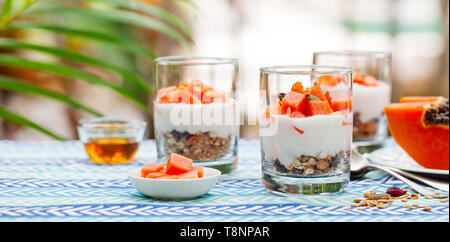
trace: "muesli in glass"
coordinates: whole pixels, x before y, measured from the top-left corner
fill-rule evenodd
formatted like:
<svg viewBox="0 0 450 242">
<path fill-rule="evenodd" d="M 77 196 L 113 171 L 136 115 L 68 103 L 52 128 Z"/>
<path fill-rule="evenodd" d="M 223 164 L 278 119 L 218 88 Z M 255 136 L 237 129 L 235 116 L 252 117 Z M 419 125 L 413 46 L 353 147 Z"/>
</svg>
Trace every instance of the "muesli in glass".
<svg viewBox="0 0 450 242">
<path fill-rule="evenodd" d="M 353 111 L 354 115 L 353 122 L 353 141 L 360 146 L 378 145 L 383 143 L 388 134 L 387 123 L 384 112 L 384 107 L 390 103 L 391 99 L 391 54 L 386 52 L 369 52 L 347 51 L 330 51 L 328 52 L 318 52 L 314 53 L 314 64 L 321 65 L 342 65 L 351 66 L 353 70 Z M 331 76 L 324 80 L 322 84 L 326 90 L 335 90 L 343 88 L 344 84 L 337 78 Z"/>
<path fill-rule="evenodd" d="M 352 91 L 351 68 L 347 67 L 319 66 L 286 66 L 261 68 L 260 97 L 260 127 L 262 162 L 263 183 L 266 189 L 272 192 L 283 195 L 314 194 L 326 194 L 339 192 L 343 190 L 349 181 L 350 167 L 350 152 L 352 140 Z M 340 78 L 343 84 L 340 90 L 325 90 L 320 81 L 331 75 Z"/>
<path fill-rule="evenodd" d="M 237 59 L 196 57 L 164 57 L 156 59 L 155 65 L 155 93 L 153 102 L 154 128 L 159 162 L 165 162 L 171 153 L 176 153 L 194 160 L 196 164 L 220 169 L 224 173 L 228 173 L 236 168 L 237 158 L 237 149 L 239 133 L 238 104 L 235 94 L 237 90 L 238 74 L 238 64 Z"/>
</svg>

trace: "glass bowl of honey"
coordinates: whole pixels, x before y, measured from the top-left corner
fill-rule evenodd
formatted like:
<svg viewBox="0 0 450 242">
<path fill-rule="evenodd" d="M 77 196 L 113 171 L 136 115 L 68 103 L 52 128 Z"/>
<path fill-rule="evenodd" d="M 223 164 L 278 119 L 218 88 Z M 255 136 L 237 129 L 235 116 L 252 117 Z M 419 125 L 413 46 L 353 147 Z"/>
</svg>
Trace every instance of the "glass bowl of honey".
<svg viewBox="0 0 450 242">
<path fill-rule="evenodd" d="M 138 150 L 140 142 L 142 141 L 145 134 L 147 123 L 140 119 L 123 119 L 101 118 L 96 118 L 94 119 L 81 119 L 78 123 L 77 127 L 79 139 L 84 145 L 86 151 L 92 162 L 100 164 L 123 164 L 131 162 Z"/>
</svg>

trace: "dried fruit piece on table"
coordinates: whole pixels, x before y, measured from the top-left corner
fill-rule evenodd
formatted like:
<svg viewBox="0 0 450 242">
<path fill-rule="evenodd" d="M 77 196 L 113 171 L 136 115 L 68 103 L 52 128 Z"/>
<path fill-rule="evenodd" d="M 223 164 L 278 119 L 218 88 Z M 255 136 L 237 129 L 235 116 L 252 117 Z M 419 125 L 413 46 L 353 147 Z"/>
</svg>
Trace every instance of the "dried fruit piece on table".
<svg viewBox="0 0 450 242">
<path fill-rule="evenodd" d="M 406 190 L 395 187 L 392 187 L 387 189 L 386 193 L 394 197 L 398 197 L 403 195 L 406 194 L 407 191 Z"/>
<path fill-rule="evenodd" d="M 448 170 L 449 168 L 449 110 L 448 99 L 432 97 L 409 97 L 402 98 L 403 102 L 391 104 L 385 107 L 385 111 L 388 121 L 388 125 L 392 135 L 400 147 L 407 153 L 418 163 L 426 168 Z M 422 101 L 427 99 L 431 101 Z"/>
</svg>

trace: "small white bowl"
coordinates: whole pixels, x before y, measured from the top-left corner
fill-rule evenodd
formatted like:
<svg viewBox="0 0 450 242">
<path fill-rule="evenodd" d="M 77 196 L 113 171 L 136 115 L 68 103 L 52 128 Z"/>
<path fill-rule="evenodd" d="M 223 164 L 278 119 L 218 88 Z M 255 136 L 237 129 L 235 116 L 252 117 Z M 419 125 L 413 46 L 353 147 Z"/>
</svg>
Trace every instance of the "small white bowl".
<svg viewBox="0 0 450 242">
<path fill-rule="evenodd" d="M 149 197 L 164 200 L 186 200 L 195 198 L 207 193 L 216 183 L 221 174 L 220 170 L 204 167 L 204 178 L 188 179 L 157 179 L 141 178 L 141 169 L 133 169 L 128 172 L 128 176 L 131 181 L 139 192 Z"/>
</svg>

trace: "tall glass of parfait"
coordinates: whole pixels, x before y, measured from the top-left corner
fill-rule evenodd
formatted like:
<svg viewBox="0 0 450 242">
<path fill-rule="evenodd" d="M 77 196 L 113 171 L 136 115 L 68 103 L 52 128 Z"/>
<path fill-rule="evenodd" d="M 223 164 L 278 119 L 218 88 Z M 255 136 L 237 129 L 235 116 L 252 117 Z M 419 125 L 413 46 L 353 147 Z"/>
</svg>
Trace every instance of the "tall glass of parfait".
<svg viewBox="0 0 450 242">
<path fill-rule="evenodd" d="M 223 174 L 229 173 L 237 167 L 237 149 L 239 133 L 239 124 L 238 105 L 236 92 L 238 83 L 238 61 L 234 59 L 223 58 L 189 57 L 178 56 L 180 57 L 167 57 L 157 58 L 155 62 L 155 78 L 154 87 L 155 93 L 153 101 L 154 127 L 157 149 L 158 160 L 162 163 L 166 161 L 171 153 L 176 153 L 194 160 L 194 163 L 203 166 L 213 167 L 221 170 Z"/>
<path fill-rule="evenodd" d="M 354 115 L 353 122 L 353 141 L 359 146 L 364 146 L 379 145 L 383 143 L 387 136 L 388 131 L 386 118 L 384 112 L 384 107 L 390 103 L 391 99 L 391 54 L 386 52 L 369 52 L 347 51 L 329 51 L 327 52 L 318 52 L 314 53 L 314 64 L 321 65 L 344 65 L 351 66 L 353 70 L 353 111 Z M 322 84 L 326 90 L 334 90 L 346 86 L 338 79 L 332 76 L 323 80 Z"/>
<path fill-rule="evenodd" d="M 342 191 L 349 182 L 350 166 L 350 152 L 352 140 L 352 82 L 351 75 L 352 71 L 350 67 L 314 66 L 285 66 L 261 68 L 260 95 L 260 103 L 262 112 L 260 114 L 260 125 L 263 183 L 266 189 L 274 193 L 284 195 L 315 195 L 336 193 Z M 343 84 L 340 90 L 324 90 L 321 80 L 331 75 L 341 79 Z"/>
</svg>

